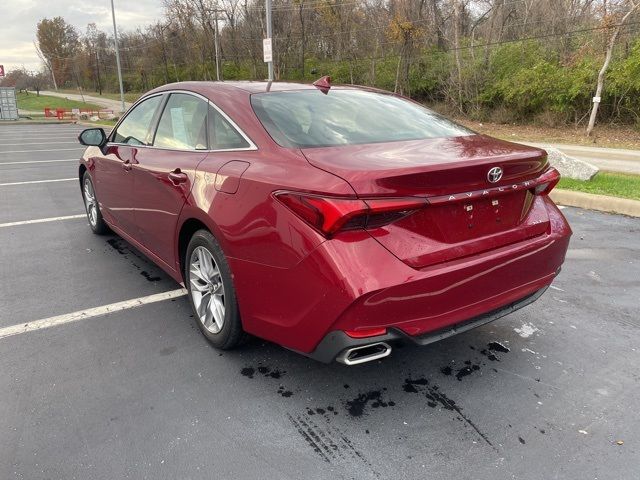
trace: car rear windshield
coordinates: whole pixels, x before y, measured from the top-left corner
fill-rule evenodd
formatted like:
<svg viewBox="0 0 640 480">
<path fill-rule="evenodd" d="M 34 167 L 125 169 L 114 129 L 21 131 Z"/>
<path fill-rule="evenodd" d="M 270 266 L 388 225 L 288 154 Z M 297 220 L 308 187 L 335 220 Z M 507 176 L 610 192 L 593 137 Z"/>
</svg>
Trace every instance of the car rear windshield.
<svg viewBox="0 0 640 480">
<path fill-rule="evenodd" d="M 289 91 L 254 94 L 251 99 L 254 110 L 262 123 L 274 140 L 281 146 L 303 148 L 361 144 L 471 135 L 473 132 L 452 122 L 430 110 L 408 100 L 389 94 L 350 89 L 332 89 L 326 95 L 318 90 Z"/>
</svg>

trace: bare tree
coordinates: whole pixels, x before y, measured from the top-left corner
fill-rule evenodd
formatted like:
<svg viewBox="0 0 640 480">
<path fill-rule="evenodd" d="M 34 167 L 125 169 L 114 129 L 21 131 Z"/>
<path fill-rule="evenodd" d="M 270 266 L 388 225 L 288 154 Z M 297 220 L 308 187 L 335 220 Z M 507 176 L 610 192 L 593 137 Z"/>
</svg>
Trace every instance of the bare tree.
<svg viewBox="0 0 640 480">
<path fill-rule="evenodd" d="M 605 76 L 609 66 L 613 53 L 614 48 L 621 29 L 627 20 L 631 15 L 640 5 L 640 3 L 635 3 L 639 0 L 627 0 L 628 10 L 617 24 L 613 27 L 613 31 L 607 45 L 604 63 L 598 75 L 596 91 L 586 132 L 586 136 L 590 136 L 595 125 L 598 111 L 604 86 Z"/>
<path fill-rule="evenodd" d="M 50 74 L 54 87 L 57 92 L 58 86 L 56 80 L 55 74 L 51 63 L 48 59 L 42 52 L 38 46 L 37 42 L 34 42 L 34 46 L 37 54 L 40 59 L 43 63 Z"/>
</svg>

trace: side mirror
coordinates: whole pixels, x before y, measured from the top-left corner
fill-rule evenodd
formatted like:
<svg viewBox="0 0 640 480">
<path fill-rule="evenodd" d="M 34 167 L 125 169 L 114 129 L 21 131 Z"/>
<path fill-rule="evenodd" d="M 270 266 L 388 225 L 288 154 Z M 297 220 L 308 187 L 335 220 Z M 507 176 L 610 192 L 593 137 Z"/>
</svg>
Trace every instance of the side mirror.
<svg viewBox="0 0 640 480">
<path fill-rule="evenodd" d="M 82 131 L 78 137 L 80 144 L 87 146 L 94 146 L 102 148 L 107 142 L 107 137 L 105 131 L 101 128 L 90 128 Z"/>
</svg>

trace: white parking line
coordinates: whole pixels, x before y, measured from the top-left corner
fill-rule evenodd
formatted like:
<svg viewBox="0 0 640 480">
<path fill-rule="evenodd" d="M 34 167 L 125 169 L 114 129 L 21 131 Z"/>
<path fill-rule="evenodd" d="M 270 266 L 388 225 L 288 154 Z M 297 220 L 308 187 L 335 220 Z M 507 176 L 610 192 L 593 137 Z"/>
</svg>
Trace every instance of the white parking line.
<svg viewBox="0 0 640 480">
<path fill-rule="evenodd" d="M 74 135 L 74 132 L 61 132 L 54 134 L 50 133 L 44 134 L 32 134 L 4 136 L 0 134 L 0 140 L 4 140 L 39 139 L 46 139 L 48 138 L 57 139 L 61 137 L 65 138 L 76 139 L 77 141 L 77 135 Z M 80 133 L 78 130 L 78 134 Z"/>
<path fill-rule="evenodd" d="M 72 141 L 54 142 L 41 142 L 23 143 L 25 142 L 19 143 L 11 143 L 7 144 L 3 143 L 0 143 L 0 146 L 11 146 L 32 145 L 43 145 L 64 144 L 78 144 L 78 140 L 70 140 Z"/>
<path fill-rule="evenodd" d="M 7 162 L 0 162 L 0 167 L 4 165 L 30 164 L 47 163 L 64 162 L 68 162 L 73 161 L 78 163 L 79 159 L 60 159 L 58 160 L 51 160 L 29 161 Z"/>
<path fill-rule="evenodd" d="M 79 215 L 74 215 L 55 217 L 44 218 L 31 220 L 13 222 L 3 223 L 0 224 L 0 228 L 32 224 L 42 223 L 65 220 L 81 218 L 86 218 L 86 214 L 77 214 Z"/>
<path fill-rule="evenodd" d="M 81 146 L 75 148 L 59 149 L 48 149 L 30 150 L 26 150 L 4 151 L 0 151 L 0 154 L 15 153 L 23 153 L 44 152 L 65 151 L 67 151 L 84 149 L 87 147 Z"/>
<path fill-rule="evenodd" d="M 34 132 L 16 133 L 8 135 L 0 133 L 0 139 L 23 138 L 36 138 L 64 136 L 75 136 L 77 139 L 77 135 L 82 132 L 80 130 L 70 130 L 66 131 L 61 131 L 53 133 L 49 131 L 50 132 Z"/>
<path fill-rule="evenodd" d="M 141 306 L 184 296 L 187 292 L 182 288 L 166 292 L 155 294 L 93 308 L 88 309 L 29 322 L 23 324 L 0 328 L 0 339 L 21 334 L 57 326 L 77 321 L 89 319 L 124 310 L 136 308 Z"/>
<path fill-rule="evenodd" d="M 0 183 L 0 187 L 3 186 L 8 186 L 21 185 L 32 184 L 49 183 L 56 182 L 75 181 L 73 180 L 78 181 L 78 178 L 66 178 L 62 179 L 41 180 L 31 181 L 14 182 L 6 183 Z"/>
<path fill-rule="evenodd" d="M 31 129 L 13 130 L 13 131 L 6 129 L 0 132 L 0 136 L 22 135 L 45 134 L 50 135 L 50 134 L 62 132 L 62 133 L 69 132 L 81 132 L 83 129 L 75 128 L 61 128 L 53 129 L 49 128 L 47 129 L 39 129 L 37 130 Z"/>
</svg>

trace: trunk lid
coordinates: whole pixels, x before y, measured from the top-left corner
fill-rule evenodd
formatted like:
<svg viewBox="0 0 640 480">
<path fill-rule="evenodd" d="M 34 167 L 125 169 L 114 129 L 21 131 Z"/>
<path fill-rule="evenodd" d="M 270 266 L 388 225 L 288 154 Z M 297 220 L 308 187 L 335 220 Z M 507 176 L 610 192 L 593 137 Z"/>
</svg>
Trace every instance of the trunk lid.
<svg viewBox="0 0 640 480">
<path fill-rule="evenodd" d="M 419 268 L 479 253 L 542 234 L 548 230 L 548 217 L 544 205 L 536 201 L 527 184 L 535 179 L 548 168 L 546 152 L 540 149 L 499 140 L 480 135 L 465 136 L 373 144 L 302 149 L 303 153 L 311 164 L 341 177 L 349 183 L 359 197 L 425 197 L 429 202 L 428 206 L 394 223 L 369 230 L 370 234 L 393 254 L 412 267 Z M 488 173 L 494 166 L 502 169 L 502 177 L 495 183 L 489 182 Z"/>
</svg>

